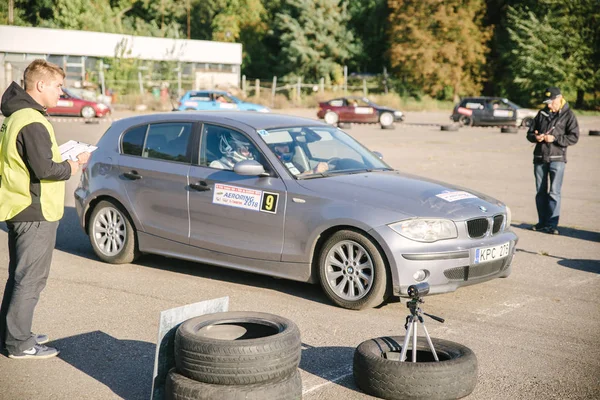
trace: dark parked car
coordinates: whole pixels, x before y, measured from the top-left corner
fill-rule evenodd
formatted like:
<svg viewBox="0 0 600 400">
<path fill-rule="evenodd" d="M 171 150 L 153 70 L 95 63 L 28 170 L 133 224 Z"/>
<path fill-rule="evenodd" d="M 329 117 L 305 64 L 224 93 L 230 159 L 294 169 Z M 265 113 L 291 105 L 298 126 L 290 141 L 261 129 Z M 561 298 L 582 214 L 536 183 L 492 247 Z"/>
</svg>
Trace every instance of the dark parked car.
<svg viewBox="0 0 600 400">
<path fill-rule="evenodd" d="M 80 116 L 86 118 L 103 117 L 108 115 L 112 112 L 110 107 L 102 103 L 94 101 L 86 100 L 76 95 L 66 88 L 63 88 L 63 94 L 61 95 L 56 107 L 46 109 L 49 115 Z"/>
<path fill-rule="evenodd" d="M 464 126 L 507 126 L 528 127 L 538 111 L 523 108 L 507 99 L 498 97 L 468 97 L 462 99 L 454 108 L 453 112 L 450 118 L 452 121 L 457 122 Z"/>
<path fill-rule="evenodd" d="M 400 122 L 404 120 L 404 114 L 400 111 L 377 105 L 365 97 L 353 96 L 348 96 L 319 103 L 319 109 L 317 113 L 318 118 L 324 119 L 326 123 L 333 125 L 340 123 L 378 123 L 385 129 L 393 127 L 394 122 Z"/>
<path fill-rule="evenodd" d="M 460 287 L 510 275 L 517 237 L 511 229 L 510 209 L 501 202 L 483 194 L 400 172 L 387 165 L 376 155 L 340 129 L 314 120 L 277 114 L 236 111 L 142 115 L 118 120 L 103 135 L 82 174 L 80 183 L 75 192 L 75 202 L 79 219 L 98 258 L 110 263 L 130 263 L 142 253 L 152 253 L 305 282 L 320 283 L 325 293 L 335 303 L 350 310 L 376 306 L 392 295 L 406 296 L 408 286 L 427 281 L 431 293 L 447 293 Z"/>
</svg>

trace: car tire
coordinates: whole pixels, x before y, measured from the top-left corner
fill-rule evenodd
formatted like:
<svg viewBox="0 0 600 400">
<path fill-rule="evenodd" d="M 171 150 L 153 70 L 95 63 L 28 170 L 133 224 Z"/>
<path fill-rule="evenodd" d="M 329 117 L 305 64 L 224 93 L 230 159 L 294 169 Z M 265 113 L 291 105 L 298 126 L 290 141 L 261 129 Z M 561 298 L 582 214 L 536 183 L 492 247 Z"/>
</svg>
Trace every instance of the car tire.
<svg viewBox="0 0 600 400">
<path fill-rule="evenodd" d="M 368 394 L 384 399 L 456 399 L 464 397 L 472 393 L 476 385 L 478 373 L 477 359 L 473 351 L 458 343 L 440 339 L 432 338 L 432 343 L 440 361 L 436 362 L 425 338 L 419 336 L 417 344 L 417 363 L 411 362 L 412 350 L 407 351 L 407 361 L 402 362 L 385 357 L 388 352 L 401 353 L 404 336 L 392 336 L 371 339 L 361 343 L 354 352 L 353 372 L 355 381 L 358 387 Z"/>
<path fill-rule="evenodd" d="M 338 114 L 332 111 L 327 111 L 325 115 L 324 116 L 324 120 L 327 124 L 331 125 L 335 125 L 338 123 L 339 119 L 339 118 Z"/>
<path fill-rule="evenodd" d="M 340 230 L 327 239 L 321 249 L 318 260 L 320 283 L 326 295 L 336 304 L 347 309 L 359 310 L 377 306 L 384 302 L 389 296 L 390 283 L 388 269 L 382 256 L 382 252 L 372 240 L 361 233 L 353 230 Z M 358 288 L 364 290 L 364 294 L 357 294 Z M 359 264 L 365 266 L 360 270 L 356 268 Z M 353 258 L 359 253 L 358 259 Z"/>
<path fill-rule="evenodd" d="M 518 133 L 518 128 L 516 127 L 502 127 L 501 129 L 501 133 Z"/>
<path fill-rule="evenodd" d="M 529 128 L 533 122 L 533 118 L 529 117 L 527 117 L 523 119 L 520 126 L 524 128 Z"/>
<path fill-rule="evenodd" d="M 473 125 L 473 121 L 471 117 L 466 115 L 461 115 L 458 120 L 458 123 L 462 126 L 469 126 L 469 127 Z"/>
<path fill-rule="evenodd" d="M 195 110 L 197 109 L 193 108 L 188 107 L 187 109 L 186 107 L 184 111 L 197 111 Z"/>
<path fill-rule="evenodd" d="M 174 350 L 177 372 L 191 379 L 201 382 L 220 385 L 241 385 L 274 382 L 292 374 L 298 367 L 301 355 L 301 342 L 299 329 L 293 321 L 272 314 L 253 312 L 226 312 L 210 314 L 189 319 L 180 325 L 175 334 Z"/>
<path fill-rule="evenodd" d="M 393 129 L 394 127 L 394 115 L 388 112 L 384 112 L 380 114 L 379 119 L 380 124 L 382 129 Z"/>
<path fill-rule="evenodd" d="M 458 131 L 459 129 L 459 125 L 453 124 L 449 124 L 451 125 L 442 125 L 441 128 L 442 131 Z"/>
<path fill-rule="evenodd" d="M 93 107 L 89 106 L 84 106 L 81 110 L 80 115 L 84 118 L 93 118 L 96 116 L 96 112 Z"/>
<path fill-rule="evenodd" d="M 297 369 L 288 376 L 273 382 L 243 385 L 218 385 L 195 381 L 177 373 L 174 369 L 171 369 L 167 376 L 165 384 L 165 398 L 168 400 L 188 400 L 192 399 L 203 400 L 211 400 L 215 399 L 224 400 L 238 400 L 242 399 L 253 400 L 264 400 L 268 399 L 285 400 L 298 400 L 302 398 L 302 382 L 300 374 Z"/>
<path fill-rule="evenodd" d="M 596 130 L 590 130 L 589 133 L 590 136 L 600 136 L 600 131 Z"/>
<path fill-rule="evenodd" d="M 338 122 L 337 126 L 341 129 L 350 129 L 352 126 L 352 124 L 347 122 Z"/>
<path fill-rule="evenodd" d="M 110 200 L 102 200 L 94 208 L 90 216 L 88 231 L 89 238 L 94 251 L 101 260 L 113 264 L 119 264 L 130 263 L 139 257 L 140 253 L 138 249 L 137 234 L 128 214 L 121 205 Z"/>
</svg>

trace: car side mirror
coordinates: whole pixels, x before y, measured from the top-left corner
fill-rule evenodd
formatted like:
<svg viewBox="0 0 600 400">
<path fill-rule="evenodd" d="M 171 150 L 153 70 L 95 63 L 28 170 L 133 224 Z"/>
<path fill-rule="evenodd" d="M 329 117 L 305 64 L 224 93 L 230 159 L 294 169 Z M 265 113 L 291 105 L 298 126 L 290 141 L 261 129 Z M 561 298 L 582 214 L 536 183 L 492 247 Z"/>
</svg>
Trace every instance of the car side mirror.
<svg viewBox="0 0 600 400">
<path fill-rule="evenodd" d="M 382 153 L 381 153 L 377 151 L 372 151 L 373 154 L 378 158 L 382 160 L 383 158 L 383 157 Z"/>
<path fill-rule="evenodd" d="M 239 175 L 248 176 L 261 176 L 266 174 L 265 170 L 262 164 L 254 160 L 246 160 L 238 162 L 234 166 L 234 172 Z"/>
</svg>

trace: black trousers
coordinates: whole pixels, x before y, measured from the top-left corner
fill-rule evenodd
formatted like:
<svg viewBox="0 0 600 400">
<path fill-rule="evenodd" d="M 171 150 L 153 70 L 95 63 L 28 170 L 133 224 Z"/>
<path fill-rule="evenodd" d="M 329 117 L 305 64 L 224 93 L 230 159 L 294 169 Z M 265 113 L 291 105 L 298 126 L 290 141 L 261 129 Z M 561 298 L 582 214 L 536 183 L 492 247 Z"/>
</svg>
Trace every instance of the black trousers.
<svg viewBox="0 0 600 400">
<path fill-rule="evenodd" d="M 36 344 L 35 335 L 31 332 L 34 310 L 38 302 L 40 294 L 46 285 L 51 263 L 52 255 L 55 245 L 58 222 L 36 221 L 32 222 L 7 222 L 9 251 L 9 272 L 0 309 L 0 343 L 4 343 L 6 348 L 10 354 L 17 354 L 32 347 Z"/>
</svg>

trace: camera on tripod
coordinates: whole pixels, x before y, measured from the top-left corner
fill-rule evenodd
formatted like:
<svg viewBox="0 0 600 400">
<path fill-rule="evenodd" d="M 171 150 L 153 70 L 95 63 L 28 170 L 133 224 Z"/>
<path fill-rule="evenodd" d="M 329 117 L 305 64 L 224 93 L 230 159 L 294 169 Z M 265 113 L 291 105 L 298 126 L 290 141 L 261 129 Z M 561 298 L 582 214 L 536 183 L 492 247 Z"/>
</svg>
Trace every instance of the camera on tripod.
<svg viewBox="0 0 600 400">
<path fill-rule="evenodd" d="M 412 298 L 413 299 L 418 298 L 424 296 L 428 294 L 430 289 L 430 285 L 426 282 L 422 282 L 420 283 L 408 286 L 407 292 L 408 296 Z"/>
</svg>

